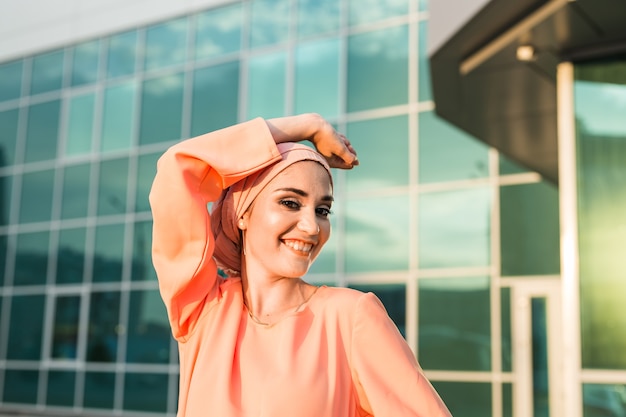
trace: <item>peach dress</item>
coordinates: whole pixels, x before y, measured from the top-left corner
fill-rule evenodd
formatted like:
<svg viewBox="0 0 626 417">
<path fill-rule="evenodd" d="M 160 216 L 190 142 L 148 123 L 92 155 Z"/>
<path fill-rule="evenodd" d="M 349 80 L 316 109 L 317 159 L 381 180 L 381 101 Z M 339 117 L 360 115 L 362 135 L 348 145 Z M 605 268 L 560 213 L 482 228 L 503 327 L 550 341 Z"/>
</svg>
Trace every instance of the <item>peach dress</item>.
<svg viewBox="0 0 626 417">
<path fill-rule="evenodd" d="M 353 417 L 360 416 L 393 417 L 411 416 L 428 417 L 450 416 L 449 412 L 422 372 L 413 354 L 375 295 L 344 288 L 321 287 L 303 307 L 272 326 L 258 324 L 250 318 L 244 305 L 240 278 L 220 278 L 212 256 L 214 244 L 207 207 L 229 185 L 278 160 L 280 156 L 264 119 L 257 119 L 181 142 L 172 147 L 161 157 L 150 196 L 154 222 L 153 235 L 153 261 L 157 272 L 161 294 L 166 306 L 173 334 L 178 342 L 180 360 L 178 417 Z"/>
</svg>

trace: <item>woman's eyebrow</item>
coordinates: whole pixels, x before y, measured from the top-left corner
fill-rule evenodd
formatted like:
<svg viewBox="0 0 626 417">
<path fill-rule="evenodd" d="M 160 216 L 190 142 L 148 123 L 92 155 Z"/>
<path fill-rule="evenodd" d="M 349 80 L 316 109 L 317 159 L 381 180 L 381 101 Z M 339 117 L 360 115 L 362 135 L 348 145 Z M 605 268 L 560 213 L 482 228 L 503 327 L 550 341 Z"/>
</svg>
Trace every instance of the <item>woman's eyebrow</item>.
<svg viewBox="0 0 626 417">
<path fill-rule="evenodd" d="M 309 196 L 307 192 L 303 190 L 296 188 L 291 187 L 287 187 L 285 188 L 281 188 L 274 191 L 279 192 L 290 192 L 294 193 L 303 197 L 307 197 Z M 321 198 L 322 201 L 326 201 L 330 202 L 334 201 L 334 197 L 331 195 L 326 195 Z"/>
</svg>

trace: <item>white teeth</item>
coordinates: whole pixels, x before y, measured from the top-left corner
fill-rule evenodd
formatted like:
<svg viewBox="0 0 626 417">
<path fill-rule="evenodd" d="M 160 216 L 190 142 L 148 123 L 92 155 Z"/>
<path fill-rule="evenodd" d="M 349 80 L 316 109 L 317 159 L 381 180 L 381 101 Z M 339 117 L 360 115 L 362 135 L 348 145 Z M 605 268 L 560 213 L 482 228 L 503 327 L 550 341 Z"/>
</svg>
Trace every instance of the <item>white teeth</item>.
<svg viewBox="0 0 626 417">
<path fill-rule="evenodd" d="M 285 244 L 290 247 L 297 251 L 308 253 L 310 252 L 313 246 L 313 245 L 309 243 L 305 243 L 300 241 L 296 241 L 290 240 L 291 241 L 286 241 Z"/>
</svg>

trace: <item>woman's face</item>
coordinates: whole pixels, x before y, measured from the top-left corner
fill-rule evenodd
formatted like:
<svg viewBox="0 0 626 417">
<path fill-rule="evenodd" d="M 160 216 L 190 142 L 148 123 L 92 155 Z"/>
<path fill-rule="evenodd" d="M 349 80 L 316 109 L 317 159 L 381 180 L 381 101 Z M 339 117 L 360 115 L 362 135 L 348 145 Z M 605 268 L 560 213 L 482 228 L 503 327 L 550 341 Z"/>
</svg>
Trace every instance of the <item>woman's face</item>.
<svg viewBox="0 0 626 417">
<path fill-rule="evenodd" d="M 246 274 L 262 274 L 267 276 L 296 278 L 304 276 L 330 236 L 330 211 L 332 203 L 332 186 L 328 173 L 319 163 L 312 161 L 302 161 L 289 166 L 275 177 L 256 198 L 253 204 L 243 217 L 240 226 L 244 231 Z"/>
</svg>

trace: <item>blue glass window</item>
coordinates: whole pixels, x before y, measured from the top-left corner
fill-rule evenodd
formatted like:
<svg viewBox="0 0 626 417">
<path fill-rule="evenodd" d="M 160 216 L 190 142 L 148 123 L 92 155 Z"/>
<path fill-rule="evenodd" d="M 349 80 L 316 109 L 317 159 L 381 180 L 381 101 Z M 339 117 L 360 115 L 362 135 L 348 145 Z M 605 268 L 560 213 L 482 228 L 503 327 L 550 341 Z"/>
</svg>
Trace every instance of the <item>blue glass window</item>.
<svg viewBox="0 0 626 417">
<path fill-rule="evenodd" d="M 19 98 L 21 93 L 23 61 L 20 60 L 11 62 L 0 65 L 0 101 L 5 101 Z"/>
<path fill-rule="evenodd" d="M 145 60 L 145 70 L 151 70 L 184 63 L 187 56 L 187 39 L 188 21 L 186 17 L 149 27 L 146 31 Z"/>
<path fill-rule="evenodd" d="M 247 114 L 249 119 L 256 117 L 263 117 L 267 118 L 284 116 L 285 112 L 286 70 L 286 54 L 283 50 L 271 54 L 254 57 L 250 59 L 249 66 L 248 93 L 248 105 Z"/>
<path fill-rule="evenodd" d="M 96 282 L 118 282 L 122 280 L 124 253 L 124 224 L 112 224 L 110 225 L 101 225 L 96 228 L 95 246 L 94 250 L 93 271 L 92 281 Z"/>
<path fill-rule="evenodd" d="M 28 120 L 26 136 L 25 162 L 32 162 L 55 159 L 57 153 L 57 148 L 59 125 L 59 117 L 61 104 L 59 100 L 52 101 L 31 105 L 28 111 Z"/>
<path fill-rule="evenodd" d="M 407 185 L 409 180 L 408 118 L 404 115 L 349 123 L 346 132 L 348 137 L 358 153 L 360 164 L 368 169 L 357 168 L 346 173 L 347 185 L 347 190 L 352 193 L 385 189 L 390 187 Z"/>
<path fill-rule="evenodd" d="M 184 81 L 183 74 L 173 74 L 144 81 L 143 86 L 139 140 L 140 144 L 149 144 L 166 141 L 180 140 L 182 125 L 183 97 Z"/>
<path fill-rule="evenodd" d="M 40 171 L 25 173 L 22 178 L 22 188 L 19 219 L 20 223 L 26 223 L 48 221 L 51 219 L 54 176 L 54 170 Z"/>
<path fill-rule="evenodd" d="M 14 274 L 14 285 L 18 286 L 27 285 L 44 285 L 47 280 L 47 274 L 49 243 L 49 231 L 40 232 L 22 233 L 17 236 L 15 265 Z"/>
<path fill-rule="evenodd" d="M 388 196 L 384 198 L 359 199 L 353 198 L 346 202 L 346 272 L 366 272 L 386 270 L 404 270 L 408 268 L 410 231 L 409 226 L 409 207 L 408 194 L 398 196 Z"/>
<path fill-rule="evenodd" d="M 45 295 L 17 295 L 12 297 L 9 330 L 7 354 L 6 358 L 9 360 L 40 360 L 42 343 Z M 5 390 L 8 385 L 18 384 L 18 380 L 11 380 L 11 384 L 5 384 Z M 3 400 L 7 401 L 6 394 Z"/>
<path fill-rule="evenodd" d="M 115 362 L 117 357 L 119 321 L 120 297 L 120 292 L 92 292 L 91 297 L 89 319 L 89 337 L 87 341 L 87 360 L 91 362 Z"/>
<path fill-rule="evenodd" d="M 60 89 L 63 83 L 64 51 L 61 50 L 38 55 L 33 58 L 32 65 L 31 85 L 30 94 L 36 94 L 43 93 Z"/>
<path fill-rule="evenodd" d="M 350 36 L 348 45 L 347 108 L 349 112 L 367 110 L 375 108 L 406 104 L 408 100 L 408 27 L 403 25 Z M 385 83 L 381 80 L 390 80 Z"/>
<path fill-rule="evenodd" d="M 117 85 L 107 88 L 104 95 L 104 101 L 102 117 L 102 133 L 100 141 L 100 149 L 103 151 L 126 149 L 130 148 L 134 132 L 134 122 L 136 118 L 137 84 L 135 81 Z"/>
<path fill-rule="evenodd" d="M 59 233 L 56 266 L 56 282 L 62 284 L 81 283 L 83 279 L 85 260 L 86 232 L 85 228 L 74 228 L 72 229 L 62 229 Z"/>
<path fill-rule="evenodd" d="M 90 153 L 92 149 L 93 128 L 95 104 L 95 94 L 91 93 L 71 98 L 69 105 L 68 120 L 65 155 L 76 155 Z"/>
<path fill-rule="evenodd" d="M 337 116 L 339 112 L 339 93 L 340 43 L 337 37 L 299 45 L 296 51 L 295 78 L 295 114 L 310 112 L 318 113 L 327 118 L 332 118 Z"/>
<path fill-rule="evenodd" d="M 0 112 L 0 168 L 7 166 L 13 165 L 15 160 L 15 150 L 17 142 L 19 113 L 17 109 Z"/>
<path fill-rule="evenodd" d="M 430 183 L 487 177 L 489 175 L 488 146 L 438 117 L 433 111 L 419 113 L 419 183 Z"/>
<path fill-rule="evenodd" d="M 95 82 L 98 78 L 100 57 L 100 41 L 98 40 L 83 43 L 74 47 L 73 52 L 73 57 L 71 80 L 72 86 L 76 86 Z"/>
<path fill-rule="evenodd" d="M 126 362 L 131 363 L 169 363 L 170 355 L 171 331 L 165 306 L 158 290 L 137 290 L 130 293 L 128 333 L 128 344 Z"/>
<path fill-rule="evenodd" d="M 218 56 L 239 51 L 241 43 L 243 16 L 242 9 L 242 4 L 234 4 L 232 5 L 210 10 L 198 15 L 196 22 L 196 59 L 200 59 Z"/>
<path fill-rule="evenodd" d="M 137 31 L 131 31 L 115 35 L 109 38 L 108 43 L 107 68 L 107 76 L 111 78 L 135 73 L 137 48 Z"/>
<path fill-rule="evenodd" d="M 196 136 L 225 127 L 236 124 L 238 120 L 239 90 L 239 60 L 218 65 L 197 69 L 194 74 L 192 114 L 191 127 L 191 136 Z"/>
<path fill-rule="evenodd" d="M 458 371 L 487 371 L 491 370 L 490 283 L 488 277 L 463 277 L 453 278 L 419 279 L 418 307 L 419 333 L 418 357 L 424 369 Z"/>
<path fill-rule="evenodd" d="M 419 194 L 419 241 L 419 268 L 444 268 L 490 266 L 491 203 L 492 195 L 490 188 L 485 187 Z"/>
<path fill-rule="evenodd" d="M 287 0 L 252 0 L 251 5 L 250 40 L 250 47 L 257 47 L 270 45 L 286 41 L 288 36 L 290 15 L 290 2 Z"/>
</svg>

